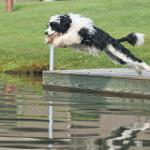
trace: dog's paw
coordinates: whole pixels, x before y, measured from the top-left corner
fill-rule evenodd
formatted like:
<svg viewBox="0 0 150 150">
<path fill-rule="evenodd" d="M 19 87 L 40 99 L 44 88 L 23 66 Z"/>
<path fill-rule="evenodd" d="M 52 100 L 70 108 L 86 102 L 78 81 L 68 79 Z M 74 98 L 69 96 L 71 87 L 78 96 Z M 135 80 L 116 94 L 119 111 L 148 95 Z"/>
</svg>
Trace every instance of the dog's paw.
<svg viewBox="0 0 150 150">
<path fill-rule="evenodd" d="M 55 40 L 54 40 L 52 44 L 54 48 L 58 48 L 63 46 L 63 41 L 61 39 L 57 40 L 59 39 Z"/>
<path fill-rule="evenodd" d="M 52 38 L 48 37 L 46 37 L 45 40 L 45 44 L 48 44 L 52 43 Z"/>
</svg>

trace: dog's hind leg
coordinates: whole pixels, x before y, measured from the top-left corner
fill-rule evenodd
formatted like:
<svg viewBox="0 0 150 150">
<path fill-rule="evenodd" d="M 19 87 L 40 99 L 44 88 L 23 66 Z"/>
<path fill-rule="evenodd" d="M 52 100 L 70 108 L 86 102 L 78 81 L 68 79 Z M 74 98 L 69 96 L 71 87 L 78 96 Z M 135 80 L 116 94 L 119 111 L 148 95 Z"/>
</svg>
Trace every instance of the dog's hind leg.
<svg viewBox="0 0 150 150">
<path fill-rule="evenodd" d="M 142 70 L 145 70 L 150 72 L 150 66 L 149 66 L 144 62 L 138 63 L 140 62 L 134 62 L 134 64 L 129 64 L 131 65 L 128 64 L 129 67 L 130 65 L 132 69 L 133 68 L 140 76 L 142 74 Z"/>
<path fill-rule="evenodd" d="M 142 69 L 139 67 L 135 65 L 128 65 L 128 66 L 137 72 L 139 76 L 142 74 Z"/>
<path fill-rule="evenodd" d="M 137 65 L 140 69 L 145 70 L 150 72 L 150 66 L 144 62 L 140 63 L 137 64 Z"/>
<path fill-rule="evenodd" d="M 144 62 L 138 58 L 133 55 L 130 51 L 121 45 L 119 44 L 120 45 L 116 45 L 108 44 L 106 49 L 105 51 L 108 56 L 114 61 L 122 65 L 127 65 L 129 67 L 133 68 L 139 75 L 141 74 L 143 69 L 149 71 L 150 71 L 150 66 L 149 66 Z"/>
</svg>

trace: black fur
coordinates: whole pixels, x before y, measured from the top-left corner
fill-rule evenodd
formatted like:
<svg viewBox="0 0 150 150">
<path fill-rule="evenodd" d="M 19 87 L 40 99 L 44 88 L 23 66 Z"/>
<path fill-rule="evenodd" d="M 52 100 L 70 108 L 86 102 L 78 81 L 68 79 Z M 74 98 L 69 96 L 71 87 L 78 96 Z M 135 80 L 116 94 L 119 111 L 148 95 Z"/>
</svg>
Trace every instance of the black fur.
<svg viewBox="0 0 150 150">
<path fill-rule="evenodd" d="M 80 29 L 79 34 L 82 38 L 82 40 L 81 44 L 84 44 L 91 47 L 94 46 L 98 49 L 102 50 L 100 51 L 104 50 L 109 42 L 110 38 L 109 34 L 108 34 L 100 29 L 96 27 L 94 27 L 96 32 L 94 34 L 90 34 L 88 29 L 84 28 Z"/>
<path fill-rule="evenodd" d="M 58 18 L 60 18 L 60 23 L 56 22 L 50 22 L 50 25 L 52 29 L 53 30 L 59 33 L 63 33 L 67 32 L 68 28 L 69 29 L 72 22 L 69 16 L 70 15 L 64 14 L 66 15 L 62 15 Z"/>
<path fill-rule="evenodd" d="M 150 70 L 150 69 L 147 64 L 140 64 L 144 62 L 140 59 L 136 57 L 126 48 L 120 43 L 123 42 L 127 42 L 134 46 L 135 45 L 136 45 L 138 41 L 138 36 L 137 38 L 136 34 L 132 33 L 125 37 L 118 39 L 116 39 L 111 36 L 107 33 L 101 29 L 96 27 L 93 24 L 93 27 L 90 26 L 90 28 L 86 27 L 81 28 L 78 32 L 78 34 L 81 38 L 81 42 L 79 44 L 77 40 L 77 43 L 78 44 L 82 46 L 80 47 L 84 49 L 84 47 L 91 53 L 92 49 L 94 53 L 95 52 L 93 48 L 97 48 L 96 49 L 100 51 L 104 51 L 112 60 L 120 64 L 126 64 L 129 66 L 134 68 L 137 72 L 137 73 L 141 74 L 141 69 Z M 49 25 L 53 31 L 64 34 L 68 31 L 72 24 L 72 20 L 70 15 L 68 14 L 63 14 L 58 16 L 58 21 L 56 16 L 56 21 L 50 22 L 49 21 Z M 48 30 L 44 33 L 49 36 L 48 34 Z M 68 45 L 69 46 L 73 46 L 73 44 L 76 44 L 76 43 L 72 43 L 72 45 Z M 88 47 L 92 48 L 91 49 L 91 51 L 87 48 Z M 62 43 L 62 47 L 65 46 L 65 42 L 64 45 Z"/>
<path fill-rule="evenodd" d="M 143 61 L 133 55 L 129 50 L 122 45 L 121 46 L 120 42 L 124 42 L 128 40 L 129 43 L 134 40 L 131 40 L 133 36 L 132 34 L 128 35 L 129 36 L 125 39 L 121 39 L 119 40 L 115 39 L 112 37 L 107 33 L 100 29 L 96 27 L 94 27 L 95 31 L 94 34 L 91 34 L 88 29 L 84 28 L 80 29 L 79 34 L 82 38 L 81 44 L 83 44 L 87 46 L 93 47 L 93 46 L 102 51 L 103 51 L 110 57 L 115 61 L 116 61 L 121 64 L 125 64 L 128 63 L 124 61 L 113 54 L 111 53 L 107 47 L 110 44 L 118 51 L 120 52 L 129 58 L 130 58 L 134 61 L 136 61 L 140 63 Z M 135 36 L 134 39 L 136 38 Z M 136 43 L 131 43 L 134 44 Z"/>
<path fill-rule="evenodd" d="M 137 45 L 136 44 L 137 38 L 135 34 L 133 33 L 132 33 L 127 36 L 117 40 L 119 41 L 117 42 L 127 42 L 133 46 Z"/>
<path fill-rule="evenodd" d="M 108 50 L 106 49 L 105 51 L 108 56 L 113 60 L 117 62 L 118 62 L 118 63 L 123 65 L 127 63 L 127 62 L 124 61 L 113 54 Z"/>
</svg>

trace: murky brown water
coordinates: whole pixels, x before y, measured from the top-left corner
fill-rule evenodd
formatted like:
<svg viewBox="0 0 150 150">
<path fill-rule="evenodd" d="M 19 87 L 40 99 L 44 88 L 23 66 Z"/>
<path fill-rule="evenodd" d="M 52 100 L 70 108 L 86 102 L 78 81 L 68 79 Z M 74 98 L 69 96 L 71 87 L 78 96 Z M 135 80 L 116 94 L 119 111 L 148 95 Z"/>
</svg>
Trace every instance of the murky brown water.
<svg viewBox="0 0 150 150">
<path fill-rule="evenodd" d="M 40 78 L 24 78 L 9 76 L 2 74 L 0 76 L 0 150 L 22 150 L 26 149 L 45 150 L 114 150 L 150 150 L 150 100 L 131 99 L 106 97 L 77 93 L 69 93 L 45 91 L 42 88 L 42 82 Z"/>
</svg>

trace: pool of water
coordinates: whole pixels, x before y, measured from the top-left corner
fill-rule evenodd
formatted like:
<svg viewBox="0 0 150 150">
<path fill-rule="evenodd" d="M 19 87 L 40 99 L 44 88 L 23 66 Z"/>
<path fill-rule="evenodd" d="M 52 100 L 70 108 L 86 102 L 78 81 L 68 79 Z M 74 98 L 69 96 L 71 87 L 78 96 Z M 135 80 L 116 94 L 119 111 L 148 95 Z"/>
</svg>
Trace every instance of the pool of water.
<svg viewBox="0 0 150 150">
<path fill-rule="evenodd" d="M 4 74 L 0 74 L 0 149 L 5 150 L 22 150 L 26 149 L 43 150 L 112 150 L 150 150 L 150 100 L 146 99 L 132 99 L 112 97 L 106 97 L 98 95 L 74 93 L 47 91 L 42 88 L 42 78 L 30 78 L 13 76 L 9 76 Z"/>
</svg>

